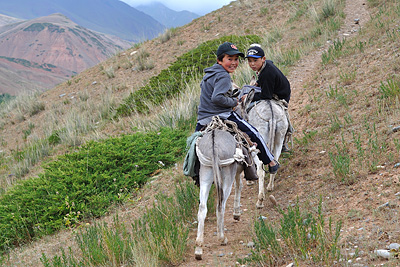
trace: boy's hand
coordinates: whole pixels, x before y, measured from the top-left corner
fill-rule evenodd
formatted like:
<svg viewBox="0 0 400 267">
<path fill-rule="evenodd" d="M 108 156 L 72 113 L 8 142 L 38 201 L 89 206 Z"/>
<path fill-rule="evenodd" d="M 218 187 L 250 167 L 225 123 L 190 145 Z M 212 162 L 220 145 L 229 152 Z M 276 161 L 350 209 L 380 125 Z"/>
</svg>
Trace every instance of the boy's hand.
<svg viewBox="0 0 400 267">
<path fill-rule="evenodd" d="M 232 110 L 235 111 L 237 107 L 240 103 L 240 99 L 237 99 L 237 102 L 236 106 L 233 107 Z"/>
</svg>

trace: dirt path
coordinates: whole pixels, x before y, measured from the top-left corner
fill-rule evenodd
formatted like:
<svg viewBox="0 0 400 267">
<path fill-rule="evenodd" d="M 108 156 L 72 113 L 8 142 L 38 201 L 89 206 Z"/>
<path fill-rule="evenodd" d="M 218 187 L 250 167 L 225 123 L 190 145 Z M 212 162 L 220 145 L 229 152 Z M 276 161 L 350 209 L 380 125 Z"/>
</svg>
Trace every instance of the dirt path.
<svg viewBox="0 0 400 267">
<path fill-rule="evenodd" d="M 256 209 L 255 205 L 257 200 L 258 188 L 258 184 L 250 186 L 244 185 L 242 193 L 242 214 L 241 221 L 237 222 L 233 220 L 233 194 L 228 200 L 225 218 L 226 235 L 228 239 L 228 246 L 220 246 L 217 241 L 216 232 L 216 222 L 215 215 L 208 214 L 205 225 L 205 245 L 203 249 L 203 260 L 197 262 L 194 258 L 194 248 L 197 229 L 194 229 L 189 238 L 189 244 L 193 246 L 193 250 L 189 250 L 186 260 L 181 266 L 187 267 L 192 266 L 237 266 L 236 258 L 243 258 L 251 252 L 251 249 L 247 247 L 252 240 L 251 231 L 253 224 L 254 217 L 258 217 L 275 218 L 278 214 L 270 201 L 266 200 L 264 209 Z M 290 113 L 298 133 L 307 127 L 307 121 L 301 118 L 299 112 L 307 103 L 306 97 L 302 95 L 303 86 L 312 78 L 320 63 L 322 53 L 330 47 L 328 42 L 325 46 L 304 57 L 292 70 L 288 78 L 291 84 L 292 90 L 292 99 L 290 105 Z M 365 0 L 346 1 L 345 12 L 346 17 L 344 24 L 338 34 L 338 38 L 350 38 L 360 30 L 367 22 L 369 18 Z M 281 206 L 285 206 L 294 201 L 301 193 L 309 190 L 309 182 L 305 181 L 297 180 L 295 188 L 290 185 L 291 179 L 278 174 L 274 192 L 273 192 Z M 288 188 L 284 192 L 282 188 Z"/>
</svg>

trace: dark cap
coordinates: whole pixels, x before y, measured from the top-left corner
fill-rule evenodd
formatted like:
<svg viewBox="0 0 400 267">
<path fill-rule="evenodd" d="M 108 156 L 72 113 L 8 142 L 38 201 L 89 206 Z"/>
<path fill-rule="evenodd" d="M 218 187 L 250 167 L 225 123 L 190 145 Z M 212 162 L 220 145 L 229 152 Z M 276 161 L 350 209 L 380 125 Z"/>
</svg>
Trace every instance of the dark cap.
<svg viewBox="0 0 400 267">
<path fill-rule="evenodd" d="M 246 59 L 247 58 L 251 57 L 254 58 L 260 58 L 265 56 L 264 52 L 262 48 L 258 46 L 254 46 L 250 47 L 247 51 Z"/>
<path fill-rule="evenodd" d="M 242 57 L 244 57 L 244 54 L 238 50 L 238 48 L 233 44 L 229 42 L 225 42 L 219 46 L 217 52 L 217 57 L 218 57 L 223 54 L 231 55 L 235 55 L 237 54 Z"/>
</svg>

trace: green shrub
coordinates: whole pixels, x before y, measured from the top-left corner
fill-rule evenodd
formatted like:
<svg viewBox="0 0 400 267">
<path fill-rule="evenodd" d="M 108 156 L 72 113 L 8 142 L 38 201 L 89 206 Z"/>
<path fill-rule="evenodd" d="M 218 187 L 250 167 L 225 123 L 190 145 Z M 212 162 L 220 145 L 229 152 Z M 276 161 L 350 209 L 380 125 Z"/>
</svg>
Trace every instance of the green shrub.
<svg viewBox="0 0 400 267">
<path fill-rule="evenodd" d="M 93 217 L 100 217 L 106 213 L 110 205 L 124 201 L 132 191 L 142 186 L 157 169 L 167 168 L 184 155 L 185 151 L 187 131 L 164 128 L 157 132 L 138 133 L 117 138 L 111 138 L 101 142 L 89 142 L 77 152 L 59 157 L 57 161 L 51 162 L 44 166 L 44 172 L 39 174 L 37 178 L 21 181 L 0 197 L 0 251 L 4 251 L 11 247 L 26 243 L 46 234 L 50 234 L 66 226 L 72 226 L 79 223 L 80 219 L 84 220 Z"/>
<path fill-rule="evenodd" d="M 60 134 L 61 130 L 54 130 L 50 136 L 48 137 L 48 141 L 50 145 L 56 145 L 61 143 L 61 141 Z"/>
<path fill-rule="evenodd" d="M 198 47 L 177 58 L 176 62 L 172 64 L 169 68 L 162 70 L 160 74 L 151 78 L 148 84 L 129 95 L 117 109 L 117 116 L 126 116 L 132 113 L 132 111 L 136 111 L 140 113 L 145 113 L 149 111 L 146 103 L 149 103 L 157 105 L 168 99 L 178 95 L 185 87 L 185 83 L 192 77 L 203 73 L 204 68 L 209 67 L 216 62 L 216 57 L 215 52 L 220 44 L 226 41 L 234 42 L 238 46 L 239 50 L 244 51 L 246 47 L 251 43 L 260 43 L 260 37 L 253 35 L 243 36 L 241 37 L 232 35 L 223 37 L 200 44 Z"/>
<path fill-rule="evenodd" d="M 15 98 L 15 96 L 11 96 L 11 95 L 7 93 L 3 93 L 1 94 L 0 95 L 0 104 L 4 102 L 4 103 L 10 100 Z"/>
</svg>

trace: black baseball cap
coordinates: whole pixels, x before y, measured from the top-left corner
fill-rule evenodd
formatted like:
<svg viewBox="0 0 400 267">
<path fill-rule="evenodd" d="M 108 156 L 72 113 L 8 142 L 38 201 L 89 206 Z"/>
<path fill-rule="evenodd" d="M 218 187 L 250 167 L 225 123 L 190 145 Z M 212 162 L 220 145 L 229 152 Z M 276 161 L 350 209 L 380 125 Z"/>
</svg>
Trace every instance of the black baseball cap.
<svg viewBox="0 0 400 267">
<path fill-rule="evenodd" d="M 236 54 L 242 57 L 244 57 L 244 54 L 238 50 L 238 48 L 233 44 L 229 42 L 225 42 L 219 46 L 217 52 L 217 57 L 218 57 L 223 54 L 232 55 L 236 55 Z"/>
<path fill-rule="evenodd" d="M 262 48 L 258 46 L 254 46 L 250 47 L 247 51 L 246 59 L 247 58 L 251 57 L 254 58 L 260 58 L 265 56 L 265 54 Z"/>
</svg>

